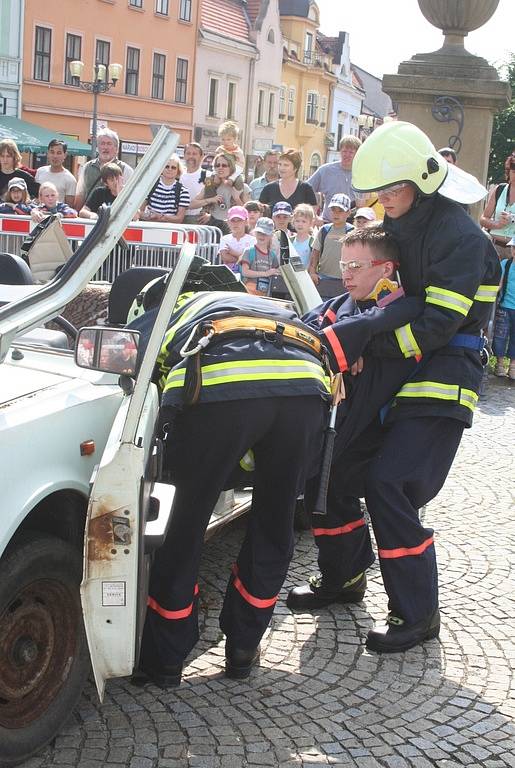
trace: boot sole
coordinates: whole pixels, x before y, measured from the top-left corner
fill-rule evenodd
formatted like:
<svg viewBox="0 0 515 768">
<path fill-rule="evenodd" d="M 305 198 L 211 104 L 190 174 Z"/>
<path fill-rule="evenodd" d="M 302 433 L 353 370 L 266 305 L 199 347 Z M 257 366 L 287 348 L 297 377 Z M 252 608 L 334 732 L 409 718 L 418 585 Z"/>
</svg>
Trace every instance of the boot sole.
<svg viewBox="0 0 515 768">
<path fill-rule="evenodd" d="M 142 688 L 148 684 L 153 684 L 162 689 L 177 688 L 181 685 L 181 675 L 165 675 L 161 674 L 151 675 L 141 670 L 132 676 L 130 680 L 131 685 Z"/>
<path fill-rule="evenodd" d="M 230 679 L 235 679 L 240 680 L 245 679 L 249 677 L 251 672 L 254 667 L 259 665 L 260 657 L 259 655 L 248 665 L 243 667 L 241 666 L 237 666 L 231 665 L 226 659 L 225 672 L 225 676 Z"/>
<path fill-rule="evenodd" d="M 438 626 L 429 630 L 423 637 L 415 641 L 406 642 L 402 645 L 396 646 L 394 647 L 388 644 L 383 645 L 379 642 L 376 644 L 374 640 L 370 645 L 368 638 L 365 644 L 367 649 L 379 653 L 396 653 L 403 652 L 417 646 L 418 645 L 429 640 L 439 638 L 440 626 Z"/>
</svg>

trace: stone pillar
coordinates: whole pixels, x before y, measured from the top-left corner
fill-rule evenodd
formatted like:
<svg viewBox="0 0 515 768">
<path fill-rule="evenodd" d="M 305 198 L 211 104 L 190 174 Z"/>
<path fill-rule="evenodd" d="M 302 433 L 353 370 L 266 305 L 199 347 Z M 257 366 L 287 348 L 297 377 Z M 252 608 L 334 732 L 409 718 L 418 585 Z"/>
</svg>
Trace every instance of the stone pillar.
<svg viewBox="0 0 515 768">
<path fill-rule="evenodd" d="M 393 100 L 399 119 L 412 122 L 427 133 L 437 148 L 450 145 L 457 153 L 459 166 L 485 183 L 487 178 L 489 152 L 494 113 L 508 106 L 511 94 L 509 84 L 499 80 L 497 72 L 484 58 L 472 55 L 464 48 L 464 38 L 470 31 L 483 25 L 495 13 L 499 0 L 418 0 L 422 13 L 435 26 L 442 29 L 445 39 L 442 48 L 434 52 L 415 54 L 411 59 L 400 64 L 397 74 L 388 74 L 383 76 L 383 89 Z"/>
</svg>

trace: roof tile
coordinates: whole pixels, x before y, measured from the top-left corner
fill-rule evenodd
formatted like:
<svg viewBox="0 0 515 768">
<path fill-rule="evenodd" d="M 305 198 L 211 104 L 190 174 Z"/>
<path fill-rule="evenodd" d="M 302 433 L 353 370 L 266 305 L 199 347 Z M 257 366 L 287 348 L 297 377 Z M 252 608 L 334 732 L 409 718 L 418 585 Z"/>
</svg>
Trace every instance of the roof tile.
<svg viewBox="0 0 515 768">
<path fill-rule="evenodd" d="M 222 33 L 226 36 L 233 37 L 249 41 L 249 32 L 248 23 L 241 3 L 236 0 L 203 0 L 202 7 L 201 22 L 201 26 L 207 29 Z"/>
</svg>

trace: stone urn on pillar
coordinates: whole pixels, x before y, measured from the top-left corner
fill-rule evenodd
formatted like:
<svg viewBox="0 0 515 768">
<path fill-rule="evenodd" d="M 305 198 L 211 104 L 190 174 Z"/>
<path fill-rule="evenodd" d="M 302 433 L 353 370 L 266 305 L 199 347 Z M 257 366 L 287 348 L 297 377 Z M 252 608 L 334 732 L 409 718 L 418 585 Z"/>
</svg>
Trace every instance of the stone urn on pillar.
<svg viewBox="0 0 515 768">
<path fill-rule="evenodd" d="M 499 0 L 417 0 L 423 15 L 431 24 L 442 30 L 444 37 L 443 45 L 439 50 L 428 53 L 417 53 L 409 60 L 400 63 L 397 74 L 383 75 L 383 90 L 392 97 L 399 119 L 415 123 L 429 135 L 436 147 L 452 146 L 458 154 L 458 165 L 486 183 L 491 134 L 494 113 L 508 105 L 511 93 L 509 84 L 500 80 L 496 69 L 483 58 L 470 53 L 464 46 L 464 38 L 471 32 L 486 23 L 496 11 Z"/>
</svg>

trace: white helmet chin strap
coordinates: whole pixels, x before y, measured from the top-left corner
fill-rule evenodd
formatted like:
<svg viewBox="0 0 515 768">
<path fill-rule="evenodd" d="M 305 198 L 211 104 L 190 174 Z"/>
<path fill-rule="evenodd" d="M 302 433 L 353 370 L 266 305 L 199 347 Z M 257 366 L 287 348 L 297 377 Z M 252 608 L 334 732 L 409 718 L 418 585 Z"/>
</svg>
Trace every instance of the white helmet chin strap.
<svg viewBox="0 0 515 768">
<path fill-rule="evenodd" d="M 438 190 L 438 193 L 459 203 L 470 204 L 478 202 L 485 198 L 488 193 L 488 191 L 479 181 L 476 177 L 449 163 L 447 176 L 445 180 Z"/>
</svg>

